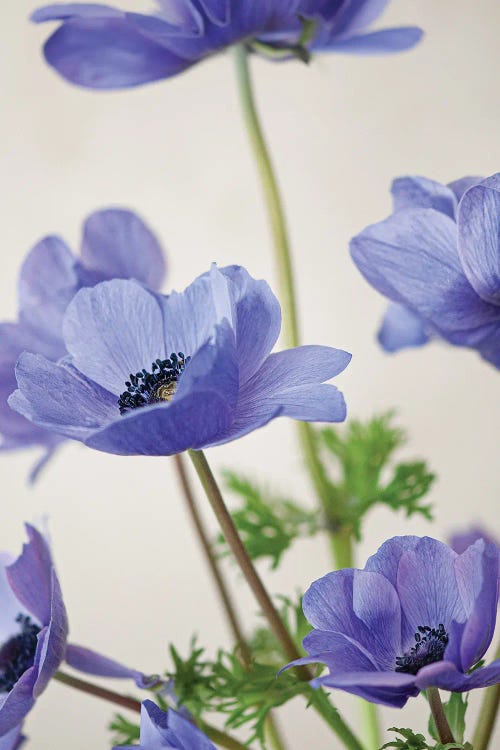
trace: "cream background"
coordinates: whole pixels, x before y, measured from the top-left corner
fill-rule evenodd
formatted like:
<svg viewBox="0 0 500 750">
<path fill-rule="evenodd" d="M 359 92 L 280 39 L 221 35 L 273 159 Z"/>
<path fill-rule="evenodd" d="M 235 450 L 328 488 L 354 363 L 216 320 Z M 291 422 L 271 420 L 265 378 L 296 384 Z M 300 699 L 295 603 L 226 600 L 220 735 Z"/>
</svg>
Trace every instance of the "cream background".
<svg viewBox="0 0 500 750">
<path fill-rule="evenodd" d="M 354 355 L 352 364 L 338 381 L 345 393 L 351 415 L 364 417 L 395 406 L 411 437 L 405 456 L 427 457 L 440 477 L 432 494 L 436 518 L 435 527 L 377 510 L 369 516 L 359 555 L 361 564 L 389 534 L 413 532 L 445 536 L 450 528 L 480 519 L 500 535 L 498 449 L 498 374 L 473 353 L 437 345 L 389 358 L 377 348 L 373 335 L 385 301 L 363 281 L 346 253 L 350 236 L 389 212 L 389 183 L 397 175 L 416 172 L 445 182 L 467 174 L 490 174 L 499 168 L 498 34 L 500 11 L 498 0 L 393 1 L 384 19 L 388 24 L 416 23 L 427 31 L 425 42 L 413 52 L 390 58 L 321 57 L 310 66 L 254 63 L 258 98 L 284 190 L 294 246 L 304 341 L 348 348 Z M 219 57 L 174 80 L 123 93 L 96 94 L 68 86 L 41 62 L 40 45 L 50 29 L 30 26 L 26 17 L 39 4 L 32 0 L 5 3 L 0 34 L 4 60 L 0 74 L 2 113 L 0 126 L 2 233 L 1 318 L 13 318 L 16 309 L 15 290 L 19 264 L 27 251 L 44 233 L 59 232 L 76 248 L 82 219 L 92 210 L 107 205 L 131 206 L 150 222 L 168 249 L 170 285 L 180 289 L 212 262 L 245 264 L 254 275 L 273 280 L 269 235 L 254 170 L 241 126 L 230 58 Z M 184 651 L 193 632 L 212 650 L 228 636 L 200 554 L 194 543 L 169 460 L 112 457 L 74 444 L 65 446 L 33 490 L 26 485 L 26 475 L 36 456 L 28 452 L 0 458 L 3 511 L 0 527 L 0 549 L 19 550 L 23 536 L 21 522 L 47 512 L 74 639 L 151 672 L 165 667 L 168 640 Z M 35 750 L 109 748 L 106 727 L 112 708 L 52 683 L 30 716 L 26 727 Z M 311 504 L 291 423 L 277 420 L 265 429 L 208 454 L 215 467 L 236 466 Z M 331 569 L 325 544 L 316 541 L 299 543 L 275 575 L 262 568 L 271 591 L 291 593 Z M 280 712 L 293 748 L 339 748 L 313 714 L 296 701 Z M 384 726 L 411 724 L 425 730 L 423 701 L 411 701 L 403 711 L 384 710 Z M 234 570 L 230 573 L 249 627 L 255 620 L 255 605 Z M 354 716 L 353 699 L 339 694 L 336 701 Z"/>
</svg>

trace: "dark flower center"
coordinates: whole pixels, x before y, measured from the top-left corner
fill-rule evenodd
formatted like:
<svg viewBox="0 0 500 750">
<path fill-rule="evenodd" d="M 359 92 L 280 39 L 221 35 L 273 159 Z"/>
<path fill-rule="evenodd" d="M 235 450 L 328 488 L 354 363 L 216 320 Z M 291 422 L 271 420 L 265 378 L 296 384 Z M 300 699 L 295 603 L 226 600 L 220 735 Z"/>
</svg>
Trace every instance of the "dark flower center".
<svg viewBox="0 0 500 750">
<path fill-rule="evenodd" d="M 120 413 L 124 414 L 133 409 L 164 401 L 170 401 L 175 393 L 178 380 L 190 358 L 185 356 L 181 351 L 176 354 L 172 353 L 166 360 L 158 359 L 151 364 L 151 373 L 145 369 L 135 374 L 130 374 L 129 381 L 124 382 L 127 390 L 122 393 L 118 402 Z"/>
<path fill-rule="evenodd" d="M 31 622 L 31 617 L 20 614 L 16 618 L 16 622 L 20 623 L 21 627 L 20 633 L 9 639 L 0 649 L 0 693 L 10 692 L 24 672 L 33 665 L 37 646 L 37 636 L 41 629 L 40 627 Z"/>
<path fill-rule="evenodd" d="M 421 668 L 429 664 L 442 660 L 449 638 L 443 624 L 439 624 L 438 628 L 432 628 L 428 626 L 418 626 L 418 632 L 414 634 L 415 641 L 415 645 L 405 654 L 396 658 L 396 666 L 395 671 L 416 675 Z"/>
</svg>

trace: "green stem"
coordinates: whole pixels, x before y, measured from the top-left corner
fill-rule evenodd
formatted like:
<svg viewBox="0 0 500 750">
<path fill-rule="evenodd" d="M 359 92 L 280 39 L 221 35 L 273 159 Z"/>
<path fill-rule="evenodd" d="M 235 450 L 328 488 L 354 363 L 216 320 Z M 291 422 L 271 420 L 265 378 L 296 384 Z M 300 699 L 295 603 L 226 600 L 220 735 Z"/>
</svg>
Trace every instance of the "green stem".
<svg viewBox="0 0 500 750">
<path fill-rule="evenodd" d="M 440 742 L 444 744 L 451 744 L 456 742 L 448 722 L 441 699 L 438 688 L 432 687 L 427 689 L 427 695 L 431 711 L 439 738 Z"/>
<path fill-rule="evenodd" d="M 282 304 L 284 338 L 288 347 L 297 347 L 300 343 L 296 294 L 289 239 L 282 201 L 269 150 L 266 143 L 256 106 L 248 60 L 248 52 L 244 45 L 237 45 L 235 49 L 236 72 L 243 115 L 258 170 L 263 191 L 273 238 L 274 251 L 278 274 L 280 299 Z M 320 461 L 317 441 L 311 425 L 298 422 L 298 430 L 306 466 L 333 535 L 342 527 L 341 498 L 335 496 L 335 489 L 329 480 Z M 332 541 L 332 549 L 336 566 L 340 567 L 341 559 L 337 559 L 337 545 Z"/>
<path fill-rule="evenodd" d="M 224 501 L 217 483 L 203 452 L 198 450 L 189 450 L 189 454 L 225 539 L 272 630 L 287 658 L 293 661 L 300 658 L 300 654 L 272 601 L 239 535 L 236 527 Z M 320 700 L 322 695 L 319 691 L 313 695 L 312 703 L 342 741 L 348 750 L 364 750 L 361 744 L 325 696 L 326 704 Z M 302 666 L 296 669 L 301 679 L 310 680 L 312 675 L 308 667 Z"/>
<path fill-rule="evenodd" d="M 483 699 L 481 705 L 473 739 L 473 746 L 474 750 L 487 750 L 492 736 L 495 725 L 500 704 L 500 684 L 489 687 L 485 690 Z M 500 658 L 500 643 L 495 654 L 495 659 Z"/>
<path fill-rule="evenodd" d="M 240 742 L 235 738 L 227 733 L 209 724 L 202 722 L 201 727 L 202 729 L 214 743 L 229 750 L 248 750 L 246 745 Z"/>
<path fill-rule="evenodd" d="M 368 750 L 379 750 L 382 742 L 380 730 L 379 718 L 376 705 L 368 701 L 361 699 L 361 705 L 360 705 L 363 724 L 363 736 L 364 742 Z"/>
</svg>

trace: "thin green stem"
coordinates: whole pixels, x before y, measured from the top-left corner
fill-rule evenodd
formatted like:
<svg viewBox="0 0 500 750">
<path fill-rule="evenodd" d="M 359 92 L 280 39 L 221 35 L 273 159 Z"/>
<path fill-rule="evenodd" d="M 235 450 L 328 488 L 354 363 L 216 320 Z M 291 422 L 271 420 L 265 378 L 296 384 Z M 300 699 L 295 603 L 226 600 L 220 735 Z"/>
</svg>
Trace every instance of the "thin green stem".
<svg viewBox="0 0 500 750">
<path fill-rule="evenodd" d="M 296 295 L 292 260 L 288 233 L 281 195 L 274 169 L 257 110 L 248 61 L 248 51 L 244 45 L 237 45 L 235 49 L 236 72 L 243 115 L 253 153 L 258 170 L 266 204 L 272 234 L 279 286 L 279 294 L 282 305 L 284 338 L 288 347 L 297 347 L 300 342 Z M 298 430 L 306 466 L 333 535 L 342 526 L 341 507 L 341 498 L 335 497 L 335 489 L 326 475 L 319 457 L 319 449 L 315 435 L 310 424 L 297 422 Z M 340 567 L 335 543 L 332 543 L 332 550 L 337 567 Z"/>
<path fill-rule="evenodd" d="M 203 730 L 214 743 L 229 750 L 248 750 L 246 745 L 242 743 L 232 736 L 225 732 L 209 724 L 203 723 L 202 722 L 201 727 Z"/>
<path fill-rule="evenodd" d="M 427 689 L 427 695 L 431 712 L 432 714 L 439 738 L 440 742 L 444 744 L 450 743 L 451 744 L 456 742 L 448 722 L 441 699 L 438 688 L 432 687 Z"/>
<path fill-rule="evenodd" d="M 379 718 L 376 705 L 368 701 L 361 700 L 361 711 L 364 743 L 369 750 L 379 750 L 382 742 L 380 730 Z"/>
<path fill-rule="evenodd" d="M 300 658 L 300 654 L 272 601 L 239 535 L 230 513 L 226 506 L 217 483 L 203 452 L 190 449 L 189 454 L 226 541 L 273 632 L 287 657 L 292 661 Z M 322 699 L 322 692 L 314 693 L 312 703 L 342 741 L 348 750 L 364 750 L 359 741 L 324 695 L 327 704 Z M 312 675 L 308 667 L 302 666 L 296 669 L 301 679 L 310 680 Z"/>
<path fill-rule="evenodd" d="M 474 750 L 487 750 L 493 734 L 500 704 L 500 684 L 489 687 L 485 690 L 483 699 L 481 705 L 472 743 Z M 500 658 L 500 643 L 495 654 L 496 659 Z"/>
</svg>

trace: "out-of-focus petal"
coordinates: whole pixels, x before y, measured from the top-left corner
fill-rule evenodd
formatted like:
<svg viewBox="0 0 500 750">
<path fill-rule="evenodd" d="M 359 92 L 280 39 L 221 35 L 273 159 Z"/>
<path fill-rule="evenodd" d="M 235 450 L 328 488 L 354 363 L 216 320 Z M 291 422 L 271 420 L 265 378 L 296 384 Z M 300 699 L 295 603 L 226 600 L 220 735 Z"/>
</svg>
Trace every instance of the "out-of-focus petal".
<svg viewBox="0 0 500 750">
<path fill-rule="evenodd" d="M 389 303 L 380 328 L 377 335 L 378 340 L 382 347 L 386 352 L 393 353 L 405 348 L 414 347 L 418 347 L 428 343 L 429 337 L 420 318 L 407 307 L 398 303 Z"/>
<path fill-rule="evenodd" d="M 393 199 L 394 211 L 421 208 L 431 208 L 445 214 L 454 220 L 458 202 L 454 192 L 450 187 L 424 177 L 416 176 L 397 177 L 393 182 L 391 188 Z"/>
<path fill-rule="evenodd" d="M 409 26 L 407 27 L 395 27 L 344 38 L 339 38 L 335 36 L 329 41 L 321 44 L 320 50 L 352 54 L 385 54 L 396 53 L 414 48 L 421 40 L 424 32 L 418 27 Z"/>
<path fill-rule="evenodd" d="M 158 682 L 158 676 L 147 676 L 140 672 L 126 667 L 118 662 L 87 648 L 73 644 L 68 644 L 66 649 L 65 660 L 70 666 L 82 672 L 96 676 L 119 679 L 130 679 L 134 681 L 138 687 L 143 688 L 150 687 Z"/>
<path fill-rule="evenodd" d="M 51 617 L 52 597 L 52 579 L 53 565 L 48 545 L 42 534 L 33 526 L 26 524 L 26 530 L 29 541 L 23 545 L 22 553 L 6 570 L 7 579 L 17 599 L 25 606 L 28 611 L 34 615 L 41 624 L 48 625 Z"/>
<path fill-rule="evenodd" d="M 58 669 L 65 656 L 68 628 L 68 622 L 59 582 L 54 569 L 52 567 L 51 584 L 52 591 L 50 621 L 42 643 L 42 648 L 37 650 L 35 664 L 38 670 L 38 675 L 33 690 L 33 694 L 36 699 L 45 689 L 48 683 Z"/>
<path fill-rule="evenodd" d="M 121 209 L 105 209 L 94 213 L 85 221 L 81 253 L 82 261 L 86 267 L 100 273 L 103 279 L 107 277 L 114 278 L 135 279 L 142 282 L 152 289 L 159 290 L 164 280 L 166 268 L 162 249 L 156 237 L 141 219 L 133 212 Z"/>
</svg>

